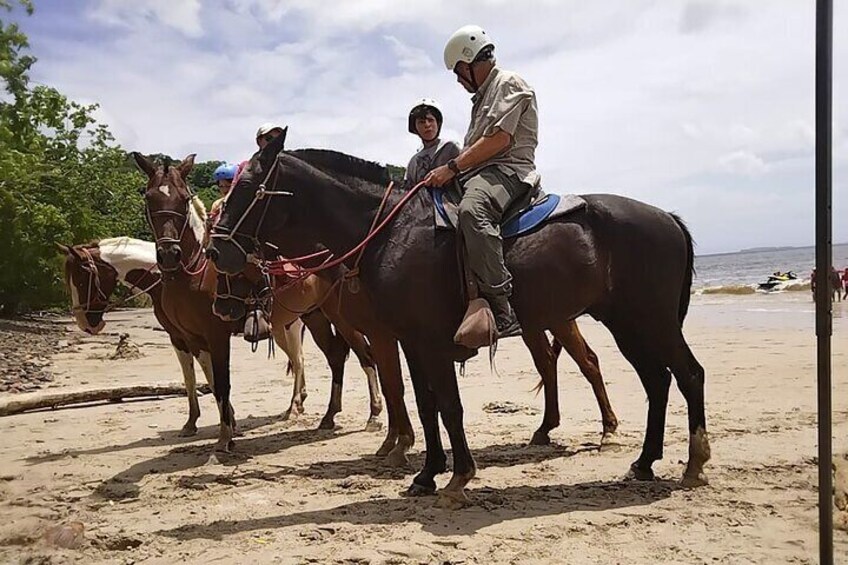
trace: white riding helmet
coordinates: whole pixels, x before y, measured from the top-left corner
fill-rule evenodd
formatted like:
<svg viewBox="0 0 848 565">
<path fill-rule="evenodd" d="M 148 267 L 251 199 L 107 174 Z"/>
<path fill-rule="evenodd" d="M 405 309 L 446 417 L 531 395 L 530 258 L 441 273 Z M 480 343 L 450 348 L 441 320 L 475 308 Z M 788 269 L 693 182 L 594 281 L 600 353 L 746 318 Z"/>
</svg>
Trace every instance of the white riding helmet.
<svg viewBox="0 0 848 565">
<path fill-rule="evenodd" d="M 431 109 L 437 122 L 439 133 L 443 122 L 443 116 L 441 108 L 439 104 L 435 99 L 429 98 L 421 98 L 414 103 L 409 113 L 408 122 L 408 131 L 413 134 L 417 134 L 417 131 L 415 127 L 415 119 L 414 114 L 417 109 L 421 107 L 426 107 Z"/>
<path fill-rule="evenodd" d="M 261 125 L 258 129 L 255 138 L 257 139 L 276 129 L 285 130 L 287 126 L 278 123 L 272 122 L 266 122 Z"/>
<path fill-rule="evenodd" d="M 494 45 L 485 31 L 480 26 L 472 25 L 467 25 L 458 29 L 450 38 L 444 48 L 444 61 L 447 69 L 453 71 L 457 63 L 461 61 L 467 63 L 471 63 L 477 56 L 483 48 Z"/>
</svg>

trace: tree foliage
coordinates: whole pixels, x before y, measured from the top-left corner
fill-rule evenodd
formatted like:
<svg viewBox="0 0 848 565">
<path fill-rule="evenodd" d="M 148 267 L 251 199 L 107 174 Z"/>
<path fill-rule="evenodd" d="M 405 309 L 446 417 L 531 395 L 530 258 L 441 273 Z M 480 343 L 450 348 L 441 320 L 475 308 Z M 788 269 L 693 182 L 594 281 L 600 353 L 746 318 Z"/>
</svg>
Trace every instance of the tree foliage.
<svg viewBox="0 0 848 565">
<path fill-rule="evenodd" d="M 55 89 L 47 86 L 30 87 L 29 72 L 36 59 L 27 54 L 28 41 L 17 25 L 0 19 L 0 75 L 4 92 L 0 93 L 0 247 L 3 251 L 0 272 L 0 313 L 9 314 L 25 308 L 38 308 L 55 304 L 63 299 L 60 263 L 54 243 L 77 243 L 96 238 L 120 235 L 146 236 L 147 232 L 143 214 L 143 203 L 138 188 L 143 185 L 142 175 L 136 171 L 121 148 L 115 145 L 106 127 L 94 119 L 95 105 L 82 105 L 68 99 Z M 12 4 L 0 0 L 0 8 L 11 12 Z M 20 2 L 28 13 L 33 8 L 29 2 Z"/>
</svg>

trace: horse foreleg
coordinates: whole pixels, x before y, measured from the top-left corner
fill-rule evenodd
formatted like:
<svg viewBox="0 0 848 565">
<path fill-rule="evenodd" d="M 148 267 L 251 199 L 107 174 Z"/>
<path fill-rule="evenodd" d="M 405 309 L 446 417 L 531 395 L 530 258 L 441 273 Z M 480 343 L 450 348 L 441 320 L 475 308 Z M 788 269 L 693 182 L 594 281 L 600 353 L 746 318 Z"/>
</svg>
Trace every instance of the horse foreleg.
<svg viewBox="0 0 848 565">
<path fill-rule="evenodd" d="M 304 412 L 303 404 L 307 395 L 306 391 L 304 365 L 302 345 L 302 335 L 303 323 L 300 319 L 296 319 L 287 327 L 272 323 L 272 332 L 276 343 L 285 353 L 289 360 L 289 366 L 294 378 L 292 397 L 290 406 L 282 415 L 282 420 L 287 420 Z"/>
<path fill-rule="evenodd" d="M 533 435 L 530 444 L 535 445 L 546 445 L 550 443 L 549 431 L 559 426 L 560 420 L 556 366 L 556 355 L 544 332 L 525 328 L 522 337 L 531 354 L 538 372 L 541 376 L 545 399 L 545 410 L 541 425 Z"/>
<path fill-rule="evenodd" d="M 222 452 L 229 452 L 234 444 L 233 439 L 235 432 L 235 421 L 234 412 L 230 400 L 231 387 L 230 378 L 230 341 L 229 330 L 225 335 L 217 336 L 216 340 L 210 344 L 211 352 L 201 351 L 199 358 L 203 367 L 206 358 L 210 360 L 214 385 L 213 389 L 220 415 L 220 423 L 219 438 L 214 450 Z"/>
<path fill-rule="evenodd" d="M 618 426 L 618 421 L 609 400 L 599 365 L 598 357 L 582 336 L 575 321 L 570 321 L 551 330 L 558 342 L 562 345 L 578 366 L 581 372 L 592 387 L 597 402 L 601 413 L 603 429 L 601 444 L 606 444 Z"/>
<path fill-rule="evenodd" d="M 175 344 L 174 350 L 181 367 L 188 401 L 189 409 L 188 419 L 179 433 L 180 437 L 187 437 L 195 435 L 197 431 L 196 423 L 200 415 L 200 410 L 197 397 L 195 368 L 194 367 L 193 357 L 190 352 L 179 349 Z"/>
<path fill-rule="evenodd" d="M 215 396 L 215 384 L 214 371 L 211 353 L 201 350 L 196 359 L 200 365 L 211 391 Z M 237 426 L 232 405 L 230 403 L 229 410 L 233 424 L 233 431 L 234 435 L 238 435 Z"/>
<path fill-rule="evenodd" d="M 435 476 L 446 471 L 446 456 L 441 440 L 438 424 L 438 410 L 435 392 L 428 381 L 427 366 L 423 361 L 427 354 L 416 354 L 408 349 L 404 343 L 404 348 L 409 366 L 420 420 L 423 428 L 426 447 L 425 463 L 422 469 L 414 478 L 407 492 L 411 496 L 433 495 L 436 491 Z"/>
</svg>

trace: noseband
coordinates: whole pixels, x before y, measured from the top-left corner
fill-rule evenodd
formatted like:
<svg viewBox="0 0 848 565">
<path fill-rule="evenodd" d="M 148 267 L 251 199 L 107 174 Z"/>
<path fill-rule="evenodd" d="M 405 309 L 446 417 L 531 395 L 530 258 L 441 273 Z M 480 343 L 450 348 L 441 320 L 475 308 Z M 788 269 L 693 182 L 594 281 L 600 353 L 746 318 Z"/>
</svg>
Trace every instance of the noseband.
<svg viewBox="0 0 848 565">
<path fill-rule="evenodd" d="M 185 211 L 163 210 L 151 211 L 148 204 L 145 201 L 145 207 L 146 217 L 154 237 L 157 246 L 164 244 L 181 246 L 183 237 L 190 222 L 190 212 L 191 200 L 196 196 L 190 193 L 189 197 L 186 202 Z M 158 235 L 153 219 L 159 216 L 175 216 L 182 219 L 182 225 L 177 239 Z M 206 264 L 203 251 L 203 241 L 197 241 L 198 249 L 188 263 L 180 262 L 180 269 L 189 276 L 193 276 L 201 273 L 205 270 Z M 192 271 L 192 266 L 197 267 Z M 168 272 L 163 270 L 163 273 Z"/>
</svg>

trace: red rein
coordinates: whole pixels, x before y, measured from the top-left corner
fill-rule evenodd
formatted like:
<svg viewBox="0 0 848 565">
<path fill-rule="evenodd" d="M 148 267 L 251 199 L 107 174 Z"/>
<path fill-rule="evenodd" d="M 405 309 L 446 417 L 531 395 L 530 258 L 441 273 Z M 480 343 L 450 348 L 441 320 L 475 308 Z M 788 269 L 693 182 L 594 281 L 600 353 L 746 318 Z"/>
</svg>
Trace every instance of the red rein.
<svg viewBox="0 0 848 565">
<path fill-rule="evenodd" d="M 360 243 L 340 257 L 333 259 L 330 250 L 325 250 L 305 256 L 294 258 L 280 258 L 276 260 L 265 262 L 265 267 L 269 274 L 276 276 L 285 276 L 290 280 L 284 285 L 292 284 L 318 272 L 338 266 L 356 256 L 353 269 L 346 277 L 356 276 L 358 272 L 358 266 L 366 247 L 397 215 L 401 209 L 418 191 L 423 186 L 423 182 L 418 183 L 407 192 L 380 222 L 380 217 L 385 207 L 393 188 L 394 183 L 390 181 L 368 233 Z M 302 265 L 306 261 L 314 260 L 319 258 L 325 258 L 323 262 L 317 266 L 309 267 Z"/>
</svg>

